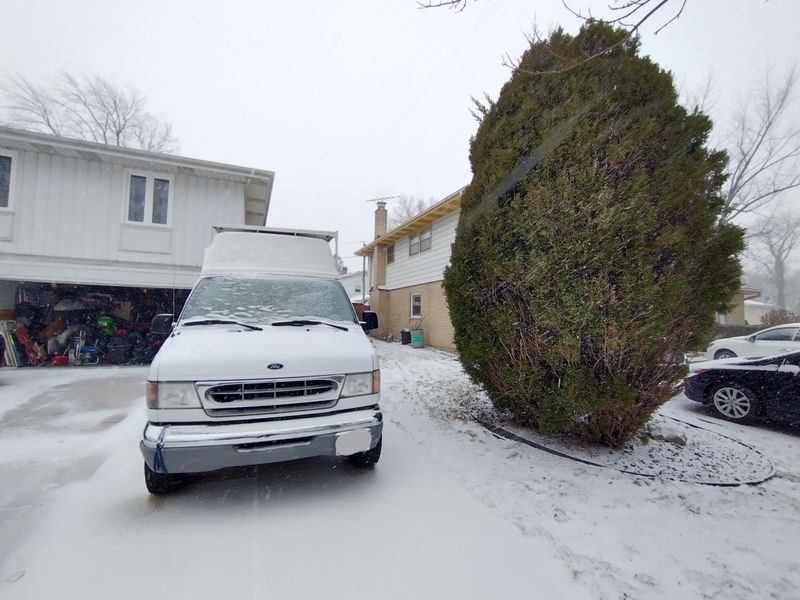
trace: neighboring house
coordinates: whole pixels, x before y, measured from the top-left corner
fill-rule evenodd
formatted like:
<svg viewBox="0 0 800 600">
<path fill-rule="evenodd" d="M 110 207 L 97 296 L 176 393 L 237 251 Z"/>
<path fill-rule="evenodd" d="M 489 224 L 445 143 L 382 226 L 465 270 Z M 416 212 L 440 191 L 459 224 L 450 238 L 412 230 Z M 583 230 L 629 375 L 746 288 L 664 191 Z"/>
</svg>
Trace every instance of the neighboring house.
<svg viewBox="0 0 800 600">
<path fill-rule="evenodd" d="M 751 299 L 744 301 L 744 309 L 746 323 L 752 325 L 761 325 L 764 316 L 772 311 L 778 310 L 778 305 L 768 302 L 763 302 Z"/>
<path fill-rule="evenodd" d="M 362 271 L 357 272 L 348 273 L 339 277 L 339 279 L 346 291 L 348 296 L 353 303 L 364 303 L 363 301 L 368 298 L 368 288 L 370 284 L 369 273 Z"/>
<path fill-rule="evenodd" d="M 212 239 L 214 225 L 265 225 L 275 173 L 268 171 L 88 142 L 0 127 L 0 309 L 7 318 L 14 318 L 14 307 L 25 293 L 35 299 L 42 292 L 69 288 L 74 295 L 82 291 L 97 294 L 124 287 L 126 300 L 133 298 L 132 289 L 138 289 L 142 298 L 154 290 L 188 290 L 199 276 L 204 249 Z"/>
<path fill-rule="evenodd" d="M 388 232 L 386 204 L 379 201 L 375 213 L 375 240 L 357 251 L 357 255 L 369 257 L 371 278 L 368 291 L 371 309 L 378 313 L 381 326 L 371 334 L 382 337 L 390 334 L 396 339 L 400 339 L 400 331 L 404 329 L 422 329 L 424 344 L 448 350 L 454 350 L 452 326 L 442 284 L 445 267 L 449 264 L 458 218 L 463 188 Z"/>
<path fill-rule="evenodd" d="M 743 285 L 733 299 L 731 308 L 727 314 L 717 313 L 717 323 L 722 324 L 732 325 L 759 324 L 760 320 L 755 324 L 747 318 L 745 312 L 745 308 L 746 302 L 758 298 L 761 294 L 761 290 L 748 287 Z"/>
</svg>

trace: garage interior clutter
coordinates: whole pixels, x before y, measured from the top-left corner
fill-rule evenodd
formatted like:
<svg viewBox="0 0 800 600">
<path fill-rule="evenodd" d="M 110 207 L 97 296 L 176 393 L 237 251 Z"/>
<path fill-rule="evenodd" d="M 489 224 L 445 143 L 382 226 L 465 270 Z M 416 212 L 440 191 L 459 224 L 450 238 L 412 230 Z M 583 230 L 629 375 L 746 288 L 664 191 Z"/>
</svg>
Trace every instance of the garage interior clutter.
<svg viewBox="0 0 800 600">
<path fill-rule="evenodd" d="M 0 281 L 0 366 L 18 367 L 29 366 L 55 366 L 111 364 L 148 364 L 169 332 L 173 316 L 179 313 L 190 290 Z"/>
</svg>

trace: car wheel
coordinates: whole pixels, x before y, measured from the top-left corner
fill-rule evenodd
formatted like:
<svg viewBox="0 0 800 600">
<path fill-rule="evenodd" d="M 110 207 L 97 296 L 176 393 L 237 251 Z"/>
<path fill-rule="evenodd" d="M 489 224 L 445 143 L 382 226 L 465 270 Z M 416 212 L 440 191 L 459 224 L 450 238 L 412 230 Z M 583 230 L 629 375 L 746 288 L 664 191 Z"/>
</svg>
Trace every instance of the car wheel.
<svg viewBox="0 0 800 600">
<path fill-rule="evenodd" d="M 716 387 L 711 396 L 711 405 L 717 415 L 724 419 L 736 422 L 750 422 L 757 416 L 759 409 L 759 404 L 753 392 L 747 388 L 734 384 L 724 384 Z"/>
<path fill-rule="evenodd" d="M 376 446 L 368 451 L 362 452 L 349 456 L 348 459 L 351 465 L 358 468 L 364 468 L 373 467 L 379 460 L 381 454 L 382 442 L 382 436 Z"/>
<path fill-rule="evenodd" d="M 145 481 L 148 492 L 158 495 L 167 494 L 175 491 L 180 488 L 182 481 L 181 476 L 174 474 L 158 473 L 154 471 L 145 463 L 144 470 Z"/>
<path fill-rule="evenodd" d="M 717 360 L 721 359 L 734 358 L 738 356 L 732 351 L 726 349 L 718 350 L 714 355 L 714 359 Z"/>
</svg>

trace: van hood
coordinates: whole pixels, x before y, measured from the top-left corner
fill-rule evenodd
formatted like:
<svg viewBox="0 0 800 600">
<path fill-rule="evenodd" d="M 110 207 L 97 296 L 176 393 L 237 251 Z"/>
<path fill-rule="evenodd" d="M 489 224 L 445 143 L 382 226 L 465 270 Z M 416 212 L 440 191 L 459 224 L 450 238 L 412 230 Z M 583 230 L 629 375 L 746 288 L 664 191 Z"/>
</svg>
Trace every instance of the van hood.
<svg viewBox="0 0 800 600">
<path fill-rule="evenodd" d="M 345 331 L 324 325 L 277 327 L 265 326 L 262 331 L 250 330 L 233 325 L 216 325 L 180 327 L 165 341 L 151 364 L 149 379 L 156 381 L 193 381 L 261 379 L 331 375 L 371 371 L 378 368 L 378 361 L 371 343 L 359 326 L 354 324 Z"/>
</svg>

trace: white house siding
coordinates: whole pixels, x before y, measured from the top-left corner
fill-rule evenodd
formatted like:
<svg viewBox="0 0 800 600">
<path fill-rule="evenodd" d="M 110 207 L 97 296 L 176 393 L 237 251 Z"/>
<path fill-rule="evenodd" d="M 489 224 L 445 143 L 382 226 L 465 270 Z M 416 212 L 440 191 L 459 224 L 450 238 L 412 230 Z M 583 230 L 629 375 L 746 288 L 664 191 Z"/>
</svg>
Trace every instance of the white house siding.
<svg viewBox="0 0 800 600">
<path fill-rule="evenodd" d="M 431 249 L 409 257 L 409 237 L 402 238 L 395 243 L 395 255 L 394 262 L 387 265 L 385 289 L 393 289 L 443 280 L 444 268 L 449 264 L 451 255 L 451 246 L 454 240 L 459 213 L 458 209 L 434 221 L 432 227 L 432 242 Z"/>
<path fill-rule="evenodd" d="M 745 300 L 744 304 L 745 320 L 747 324 L 754 325 L 760 325 L 762 317 L 773 310 L 777 310 L 778 306 L 775 304 L 753 300 Z"/>
<path fill-rule="evenodd" d="M 369 273 L 365 274 L 359 271 L 360 272 L 349 273 L 339 277 L 339 280 L 343 286 L 349 298 L 354 301 L 361 300 L 361 298 L 367 293 L 362 291 L 365 284 L 368 289 L 369 285 Z"/>
<path fill-rule="evenodd" d="M 212 240 L 212 223 L 244 223 L 244 184 L 184 174 L 173 168 L 154 168 L 151 172 L 172 175 L 171 217 L 169 226 L 126 224 L 128 170 L 125 166 L 99 161 L 17 149 L 12 204 L 5 217 L 11 220 L 11 235 L 0 241 L 0 279 L 13 280 L 171 287 L 187 287 L 192 285 L 199 271 L 203 248 Z M 151 171 L 136 167 L 135 171 Z"/>
</svg>

